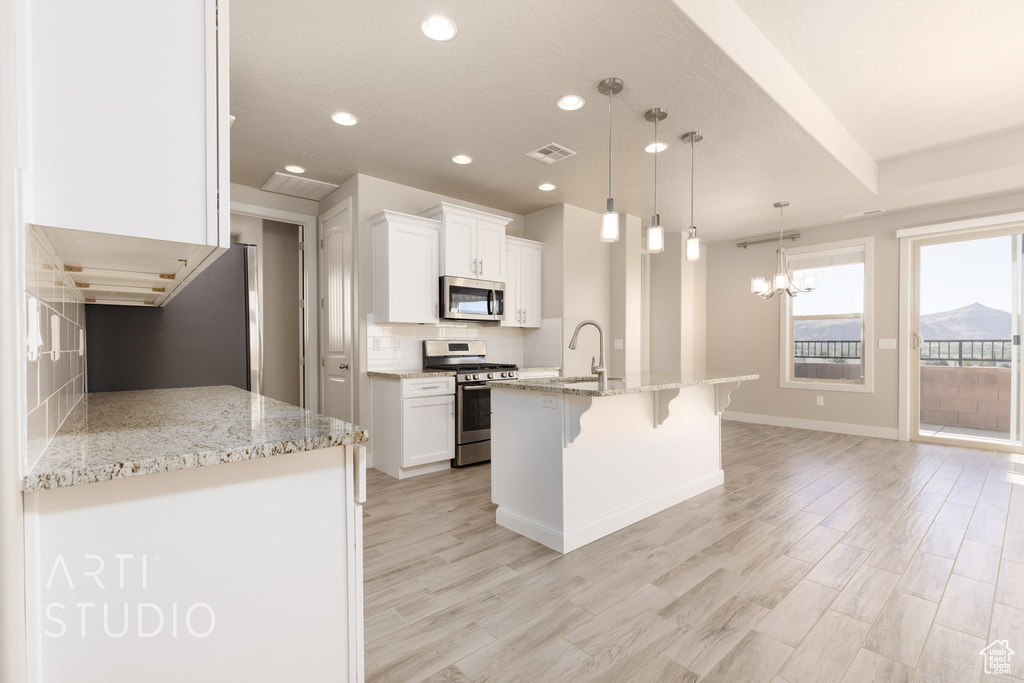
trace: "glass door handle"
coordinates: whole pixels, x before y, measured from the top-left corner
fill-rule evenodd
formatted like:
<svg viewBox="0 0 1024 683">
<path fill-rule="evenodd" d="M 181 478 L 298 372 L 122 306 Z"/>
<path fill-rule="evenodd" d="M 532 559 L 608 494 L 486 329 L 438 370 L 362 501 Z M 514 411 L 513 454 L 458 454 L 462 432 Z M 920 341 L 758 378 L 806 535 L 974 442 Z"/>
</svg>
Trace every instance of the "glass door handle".
<svg viewBox="0 0 1024 683">
<path fill-rule="evenodd" d="M 914 344 L 912 348 L 916 349 L 921 347 L 923 343 L 923 340 L 920 334 L 916 332 L 913 332 Z"/>
</svg>

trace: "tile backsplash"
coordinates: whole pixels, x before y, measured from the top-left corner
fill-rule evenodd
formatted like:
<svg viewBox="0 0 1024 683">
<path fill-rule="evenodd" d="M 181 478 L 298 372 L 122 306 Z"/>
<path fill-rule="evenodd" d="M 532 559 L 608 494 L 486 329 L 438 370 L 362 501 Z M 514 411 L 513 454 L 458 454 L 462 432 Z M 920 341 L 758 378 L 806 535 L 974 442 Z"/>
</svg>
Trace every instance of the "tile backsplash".
<svg viewBox="0 0 1024 683">
<path fill-rule="evenodd" d="M 541 328 L 534 330 L 468 323 L 462 324 L 456 323 L 431 325 L 367 324 L 367 371 L 412 371 L 421 369 L 423 341 L 427 339 L 484 339 L 487 343 L 487 359 L 499 363 L 514 363 L 522 367 L 547 366 L 559 367 L 561 363 L 561 319 L 544 320 Z"/>
<path fill-rule="evenodd" d="M 54 260 L 30 231 L 25 243 L 26 377 L 27 445 L 26 472 L 30 470 L 73 408 L 85 393 L 85 318 L 84 305 L 74 300 Z"/>
</svg>

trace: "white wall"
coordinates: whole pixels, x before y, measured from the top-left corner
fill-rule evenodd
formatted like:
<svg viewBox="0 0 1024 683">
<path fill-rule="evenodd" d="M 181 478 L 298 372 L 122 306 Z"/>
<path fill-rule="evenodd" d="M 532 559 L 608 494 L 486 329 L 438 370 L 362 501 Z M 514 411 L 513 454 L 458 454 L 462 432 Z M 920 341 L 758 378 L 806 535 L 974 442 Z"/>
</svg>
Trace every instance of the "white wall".
<svg viewBox="0 0 1024 683">
<path fill-rule="evenodd" d="M 590 318 L 601 324 L 606 334 L 606 359 L 612 343 L 609 333 L 611 326 L 611 258 L 612 244 L 599 241 L 600 213 L 570 205 L 565 205 L 563 217 L 563 259 L 562 263 L 563 313 L 563 338 L 567 346 L 578 323 Z M 592 357 L 599 357 L 597 331 L 589 326 L 581 331 L 576 351 L 563 349 L 563 375 L 568 376 L 591 375 Z"/>
<path fill-rule="evenodd" d="M 708 371 L 714 373 L 760 373 L 760 380 L 746 383 L 733 394 L 729 412 L 796 420 L 810 420 L 867 427 L 867 432 L 895 436 L 898 420 L 898 350 L 877 350 L 877 338 L 898 338 L 899 272 L 899 246 L 894 234 L 900 229 L 956 219 L 1017 211 L 1024 209 L 1024 192 L 907 212 L 890 214 L 801 231 L 798 247 L 866 236 L 875 237 L 874 339 L 868 340 L 875 352 L 874 390 L 872 394 L 780 388 L 779 335 L 779 298 L 764 301 L 749 293 L 750 278 L 774 273 L 776 244 L 762 244 L 739 250 L 733 242 L 712 245 L 708 250 L 707 307 Z M 824 406 L 815 406 L 815 396 L 823 395 Z"/>
<path fill-rule="evenodd" d="M 694 263 L 685 259 L 685 234 L 678 232 L 666 232 L 664 252 L 650 255 L 651 279 L 650 289 L 651 305 L 651 371 L 658 372 L 704 373 L 706 369 L 706 305 L 705 298 L 707 253 Z"/>
</svg>

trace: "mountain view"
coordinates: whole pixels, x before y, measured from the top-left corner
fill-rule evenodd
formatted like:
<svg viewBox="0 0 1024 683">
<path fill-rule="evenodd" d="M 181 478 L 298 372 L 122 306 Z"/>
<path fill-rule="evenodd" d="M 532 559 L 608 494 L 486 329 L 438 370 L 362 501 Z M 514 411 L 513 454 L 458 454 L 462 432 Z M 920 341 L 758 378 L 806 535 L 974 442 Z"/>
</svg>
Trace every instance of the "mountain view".
<svg viewBox="0 0 1024 683">
<path fill-rule="evenodd" d="M 921 334 L 924 340 L 946 340 L 1009 339 L 1011 334 L 1011 313 L 988 307 L 977 302 L 957 309 L 925 315 L 921 319 Z M 801 341 L 855 340 L 860 338 L 860 320 L 821 320 L 819 321 L 797 321 L 795 327 L 796 340 Z"/>
</svg>

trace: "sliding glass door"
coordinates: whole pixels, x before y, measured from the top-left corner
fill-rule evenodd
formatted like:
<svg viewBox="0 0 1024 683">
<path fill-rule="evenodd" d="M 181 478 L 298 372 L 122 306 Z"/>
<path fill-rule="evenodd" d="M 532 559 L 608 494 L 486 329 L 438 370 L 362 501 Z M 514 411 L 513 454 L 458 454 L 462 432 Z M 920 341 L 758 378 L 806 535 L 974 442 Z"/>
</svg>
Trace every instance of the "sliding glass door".
<svg viewBox="0 0 1024 683">
<path fill-rule="evenodd" d="M 961 443 L 974 442 L 1019 449 L 1022 444 L 1020 335 L 1021 331 L 1022 279 L 1021 274 L 1022 234 L 1002 232 L 918 242 L 915 248 L 915 287 L 912 372 L 917 399 L 911 433 L 919 439 Z"/>
</svg>

